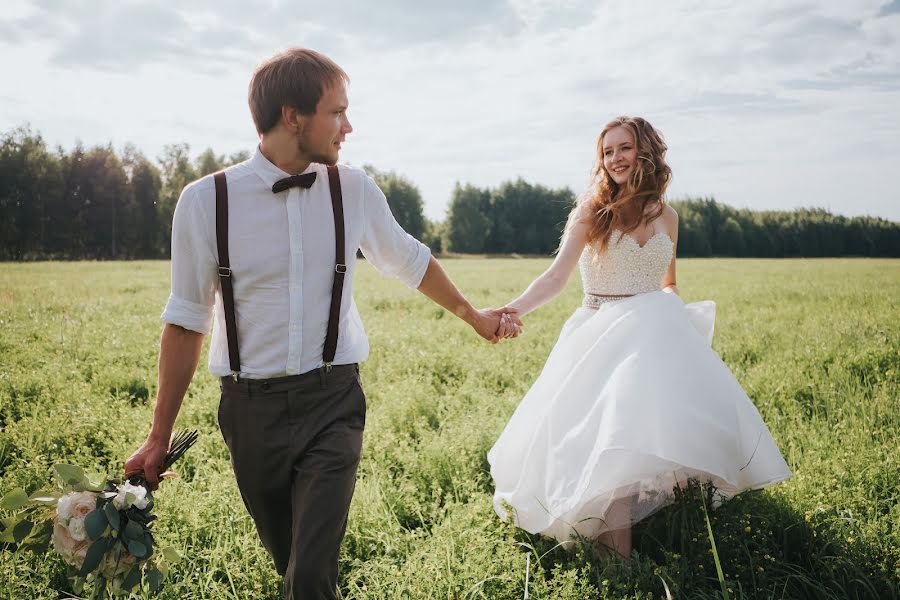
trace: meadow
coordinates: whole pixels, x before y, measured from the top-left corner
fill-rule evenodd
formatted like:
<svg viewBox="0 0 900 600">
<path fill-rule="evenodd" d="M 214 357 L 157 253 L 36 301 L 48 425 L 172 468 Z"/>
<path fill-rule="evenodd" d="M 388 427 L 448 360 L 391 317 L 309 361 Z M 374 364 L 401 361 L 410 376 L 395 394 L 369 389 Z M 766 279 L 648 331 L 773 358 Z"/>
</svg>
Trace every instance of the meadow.
<svg viewBox="0 0 900 600">
<path fill-rule="evenodd" d="M 615 598 L 722 598 L 703 511 L 703 495 L 692 489 L 635 529 L 635 558 L 627 565 L 599 559 L 587 543 L 569 551 L 498 521 L 491 505 L 492 484 L 485 455 L 542 366 L 564 321 L 580 302 L 581 286 L 576 274 L 560 299 L 526 318 L 527 331 L 519 339 L 494 346 L 480 341 L 464 324 L 416 293 L 360 264 L 355 294 L 373 351 L 361 369 L 369 404 L 363 456 L 342 555 L 341 584 L 346 600 L 524 598 L 551 599 Z M 764 491 L 741 495 L 710 514 L 712 530 L 730 598 L 896 599 L 900 574 L 900 260 L 854 259 L 784 260 L 680 259 L 678 284 L 686 301 L 713 299 L 719 305 L 713 346 L 757 405 L 795 476 Z M 95 472 L 116 474 L 147 433 L 153 408 L 161 311 L 170 289 L 167 262 L 0 264 L 0 494 L 19 485 L 30 491 L 48 485 L 53 463 L 73 463 Z M 176 466 L 181 478 L 165 482 L 157 494 L 157 538 L 183 555 L 158 597 L 168 599 L 276 599 L 280 583 L 240 499 L 216 420 L 218 382 L 205 370 L 206 351 L 175 426 L 200 429 L 201 441 Z M 548 265 L 547 259 L 456 259 L 443 261 L 448 273 L 477 306 L 502 305 Z M 0 598 L 69 598 L 64 563 L 54 555 L 0 552 Z"/>
</svg>

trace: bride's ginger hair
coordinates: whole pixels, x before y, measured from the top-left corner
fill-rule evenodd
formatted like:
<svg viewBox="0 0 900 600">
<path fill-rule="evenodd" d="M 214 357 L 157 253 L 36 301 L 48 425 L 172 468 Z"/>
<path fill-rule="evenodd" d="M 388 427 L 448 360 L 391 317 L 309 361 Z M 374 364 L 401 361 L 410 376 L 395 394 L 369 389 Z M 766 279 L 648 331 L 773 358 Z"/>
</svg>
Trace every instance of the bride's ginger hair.
<svg viewBox="0 0 900 600">
<path fill-rule="evenodd" d="M 619 229 L 625 233 L 630 233 L 646 222 L 650 223 L 663 213 L 664 195 L 672 176 L 671 169 L 664 159 L 667 147 L 661 134 L 643 118 L 622 116 L 609 121 L 603 128 L 597 141 L 597 157 L 592 172 L 591 183 L 586 192 L 580 197 L 569 218 L 569 227 L 579 219 L 589 224 L 587 243 L 602 252 L 608 247 L 613 229 Z M 609 131 L 617 127 L 624 127 L 630 131 L 636 144 L 637 160 L 634 170 L 626 183 L 620 186 L 609 175 L 605 167 L 603 157 L 603 146 L 605 138 Z"/>
</svg>

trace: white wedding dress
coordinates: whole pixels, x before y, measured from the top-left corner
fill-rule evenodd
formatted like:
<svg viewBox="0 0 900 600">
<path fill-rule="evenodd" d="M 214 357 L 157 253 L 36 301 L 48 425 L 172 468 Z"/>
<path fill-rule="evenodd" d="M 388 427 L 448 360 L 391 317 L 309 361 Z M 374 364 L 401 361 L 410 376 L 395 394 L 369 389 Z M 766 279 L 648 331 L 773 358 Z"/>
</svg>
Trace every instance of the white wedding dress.
<svg viewBox="0 0 900 600">
<path fill-rule="evenodd" d="M 541 533 L 566 542 L 576 533 L 589 538 L 634 524 L 672 501 L 674 488 L 694 479 L 713 483 L 723 499 L 748 489 L 757 489 L 788 478 L 792 475 L 754 405 L 711 346 L 716 304 L 708 301 L 685 305 L 677 295 L 659 290 L 674 250 L 668 234 L 658 232 L 642 247 L 631 237 L 613 231 L 608 250 L 601 256 L 588 246 L 579 259 L 585 294 L 585 303 L 568 319 L 539 377 L 523 399 L 488 455 L 495 486 L 494 507 L 499 516 L 530 532 Z M 612 301 L 601 295 L 635 295 Z"/>
</svg>

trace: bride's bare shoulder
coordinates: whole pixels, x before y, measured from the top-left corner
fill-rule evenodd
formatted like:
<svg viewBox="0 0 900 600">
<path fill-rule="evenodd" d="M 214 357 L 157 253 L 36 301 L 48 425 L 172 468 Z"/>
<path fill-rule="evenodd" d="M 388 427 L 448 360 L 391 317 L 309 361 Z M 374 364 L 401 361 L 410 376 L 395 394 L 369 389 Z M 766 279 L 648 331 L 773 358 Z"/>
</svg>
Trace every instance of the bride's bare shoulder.
<svg viewBox="0 0 900 600">
<path fill-rule="evenodd" d="M 678 220 L 678 215 L 675 209 L 669 204 L 664 204 L 661 216 L 666 222 L 677 224 Z"/>
</svg>

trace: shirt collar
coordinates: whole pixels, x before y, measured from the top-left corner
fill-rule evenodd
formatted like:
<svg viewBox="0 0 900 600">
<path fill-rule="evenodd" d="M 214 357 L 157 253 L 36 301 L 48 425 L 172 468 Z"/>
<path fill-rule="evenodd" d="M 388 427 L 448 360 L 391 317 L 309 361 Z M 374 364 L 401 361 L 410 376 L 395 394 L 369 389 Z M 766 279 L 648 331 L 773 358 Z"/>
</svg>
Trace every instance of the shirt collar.
<svg viewBox="0 0 900 600">
<path fill-rule="evenodd" d="M 263 155 L 258 145 L 254 154 L 250 160 L 250 165 L 253 170 L 262 180 L 266 187 L 270 189 L 275 182 L 291 175 L 276 166 Z M 316 170 L 316 163 L 312 163 L 300 174 L 312 172 Z"/>
</svg>

